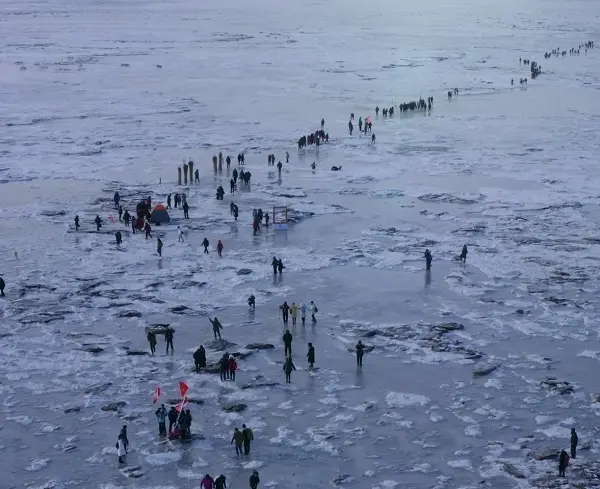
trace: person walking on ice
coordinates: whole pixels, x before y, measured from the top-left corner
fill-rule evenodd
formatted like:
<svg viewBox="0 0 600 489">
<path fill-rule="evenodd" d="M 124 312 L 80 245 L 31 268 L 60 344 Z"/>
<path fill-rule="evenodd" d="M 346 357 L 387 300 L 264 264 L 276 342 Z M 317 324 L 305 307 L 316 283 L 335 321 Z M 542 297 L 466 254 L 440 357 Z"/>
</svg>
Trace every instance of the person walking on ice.
<svg viewBox="0 0 600 489">
<path fill-rule="evenodd" d="M 466 243 L 464 246 L 463 244 L 462 250 L 460 256 L 460 260 L 463 264 L 466 263 L 467 253 L 468 255 L 468 249 Z"/>
<path fill-rule="evenodd" d="M 310 302 L 309 308 L 312 322 L 315 323 L 317 322 L 315 315 L 318 311 L 318 309 L 312 300 Z"/>
<path fill-rule="evenodd" d="M 315 350 L 313 345 L 310 341 L 308 344 L 308 348 L 307 359 L 309 364 L 309 368 L 313 368 L 314 367 L 315 359 Z"/>
<path fill-rule="evenodd" d="M 243 445 L 244 437 L 242 432 L 236 427 L 233 434 L 231 441 L 232 445 L 235 441 L 235 445 L 236 455 L 243 455 Z"/>
<path fill-rule="evenodd" d="M 307 307 L 305 303 L 303 302 L 302 301 L 300 308 L 301 314 L 301 318 L 302 326 L 305 326 L 306 316 L 307 311 Z"/>
<path fill-rule="evenodd" d="M 284 356 L 290 356 L 291 358 L 292 352 L 291 346 L 293 338 L 293 337 L 289 330 L 287 328 L 283 336 L 284 348 Z"/>
<path fill-rule="evenodd" d="M 364 346 L 361 340 L 359 340 L 355 348 L 356 349 L 356 353 L 357 367 L 358 367 L 362 368 L 362 364 L 364 352 Z"/>
<path fill-rule="evenodd" d="M 258 485 L 260 481 L 259 475 L 257 471 L 255 469 L 249 479 L 250 487 L 250 489 L 258 489 Z"/>
<path fill-rule="evenodd" d="M 177 227 L 178 237 L 178 242 L 184 242 L 184 233 L 180 226 Z"/>
<path fill-rule="evenodd" d="M 297 304 L 296 306 L 295 302 L 292 302 L 292 304 L 290 307 L 290 313 L 292 317 L 292 326 L 296 326 L 297 317 L 298 309 Z"/>
<path fill-rule="evenodd" d="M 151 355 L 154 355 L 156 351 L 156 347 L 157 341 L 155 333 L 153 331 L 149 331 L 147 337 L 148 341 L 150 345 L 151 353 Z"/>
<path fill-rule="evenodd" d="M 166 329 L 165 333 L 166 349 L 166 351 L 167 355 L 169 351 L 169 346 L 171 349 L 171 353 L 175 352 L 174 351 L 173 346 L 173 340 L 174 330 L 170 327 Z"/>
<path fill-rule="evenodd" d="M 296 370 L 296 368 L 292 360 L 292 356 L 287 356 L 283 368 L 285 375 L 286 379 L 286 383 L 291 383 L 291 372 Z"/>
<path fill-rule="evenodd" d="M 127 452 L 126 451 L 125 442 L 122 434 L 119 434 L 116 446 L 117 449 L 118 461 L 119 464 L 124 464 L 125 462 L 124 458 Z"/>
<path fill-rule="evenodd" d="M 243 423 L 242 429 L 243 427 L 242 432 L 244 439 L 244 454 L 247 455 L 250 453 L 251 443 L 254 439 L 253 433 L 251 429 L 249 428 L 244 424 Z"/>
</svg>

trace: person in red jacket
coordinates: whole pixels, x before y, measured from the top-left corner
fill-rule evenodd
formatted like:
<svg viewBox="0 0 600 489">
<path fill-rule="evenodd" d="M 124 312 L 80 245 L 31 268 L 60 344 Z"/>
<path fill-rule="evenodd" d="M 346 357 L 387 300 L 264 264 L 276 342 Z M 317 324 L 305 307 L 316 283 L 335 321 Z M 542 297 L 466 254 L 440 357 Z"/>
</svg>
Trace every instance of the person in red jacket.
<svg viewBox="0 0 600 489">
<path fill-rule="evenodd" d="M 222 252 L 224 247 L 221 241 L 222 240 L 219 240 L 217 246 L 217 250 L 219 258 L 220 257 L 222 256 Z"/>
<path fill-rule="evenodd" d="M 230 355 L 229 362 L 229 372 L 230 380 L 236 381 L 235 380 L 235 373 L 237 369 L 237 363 L 234 357 Z"/>
<path fill-rule="evenodd" d="M 210 475 L 206 474 L 204 478 L 202 480 L 200 485 L 201 489 L 214 489 L 215 485 L 214 481 Z"/>
</svg>

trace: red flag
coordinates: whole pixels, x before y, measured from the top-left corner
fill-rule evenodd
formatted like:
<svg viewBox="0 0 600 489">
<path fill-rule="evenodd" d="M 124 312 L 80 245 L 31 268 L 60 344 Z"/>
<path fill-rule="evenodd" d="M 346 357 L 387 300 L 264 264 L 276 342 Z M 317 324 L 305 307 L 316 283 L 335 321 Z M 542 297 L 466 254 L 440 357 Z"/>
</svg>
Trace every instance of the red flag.
<svg viewBox="0 0 600 489">
<path fill-rule="evenodd" d="M 153 397 L 153 404 L 156 404 L 158 400 L 162 393 L 160 386 L 157 386 L 154 392 Z"/>
<path fill-rule="evenodd" d="M 186 404 L 187 400 L 187 398 L 183 398 L 181 402 L 181 403 L 176 406 L 176 411 L 179 413 L 181 413 L 185 404 Z"/>
<path fill-rule="evenodd" d="M 179 381 L 179 386 L 180 396 L 183 400 L 185 398 L 189 389 L 188 385 L 184 382 L 183 381 Z"/>
</svg>

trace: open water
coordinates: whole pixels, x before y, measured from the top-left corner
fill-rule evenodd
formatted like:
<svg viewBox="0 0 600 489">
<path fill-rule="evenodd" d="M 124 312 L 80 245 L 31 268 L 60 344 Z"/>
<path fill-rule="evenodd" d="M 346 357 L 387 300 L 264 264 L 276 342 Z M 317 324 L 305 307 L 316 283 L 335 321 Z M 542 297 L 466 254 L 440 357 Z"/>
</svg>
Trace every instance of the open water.
<svg viewBox="0 0 600 489">
<path fill-rule="evenodd" d="M 252 468 L 259 470 L 263 487 L 471 488 L 548 487 L 557 462 L 534 460 L 530 450 L 568 448 L 570 427 L 577 427 L 583 449 L 569 470 L 567 484 L 591 486 L 580 469 L 594 463 L 600 448 L 596 440 L 598 393 L 599 184 L 600 50 L 544 60 L 543 52 L 598 40 L 600 5 L 592 1 L 467 2 L 411 1 L 250 2 L 132 1 L 26 1 L 0 3 L 0 187 L 2 275 L 7 283 L 0 341 L 0 462 L 4 488 L 196 488 L 204 473 L 225 474 L 232 488 L 245 487 Z M 155 255 L 155 243 L 110 222 L 112 193 L 118 189 L 128 206 L 150 193 L 156 202 L 177 191 L 176 169 L 183 159 L 194 158 L 202 184 L 185 188 L 193 218 L 185 224 L 176 210 L 170 225 L 153 229 L 166 242 L 162 260 Z M 255 341 L 277 346 L 241 359 L 237 383 L 221 384 L 216 376 L 191 373 L 193 351 L 212 336 L 206 315 L 219 315 L 234 352 Z M 151 396 L 157 384 L 173 399 L 179 379 L 189 381 L 191 397 L 205 402 L 191 405 L 195 430 L 206 438 L 189 444 L 159 443 Z M 283 385 L 280 304 L 314 300 L 319 308 L 317 325 L 294 328 L 294 383 Z M 228 173 L 213 175 L 210 157 L 219 150 L 234 157 L 242 150 L 253 176 L 251 190 L 215 202 L 214 188 L 229 181 Z M 298 220 L 287 232 L 251 232 L 251 209 L 287 205 Z M 169 322 L 176 330 L 174 356 L 165 356 L 160 342 L 157 357 L 126 355 L 127 350 L 146 350 L 145 325 Z M 432 112 L 374 118 L 374 109 L 420 98 L 435 97 Z M 140 467 L 141 478 L 130 478 L 118 470 L 114 446 L 121 424 L 128 423 L 131 448 L 127 465 Z M 239 460 L 229 443 L 232 430 L 244 422 L 253 428 L 256 439 L 251 457 Z M 323 116 L 331 141 L 318 150 L 296 151 L 296 138 L 317 129 Z M 346 130 L 349 113 L 373 117 L 377 143 Z M 349 349 L 360 338 L 373 349 L 360 373 Z M 543 74 L 521 89 L 518 79 L 529 75 L 518 57 L 541 62 Z M 284 162 L 285 150 L 292 155 L 280 178 L 266 166 L 267 153 Z M 304 357 L 308 340 L 315 344 L 318 370 L 309 373 Z M 272 279 L 269 263 L 274 254 L 287 264 L 282 279 Z M 474 377 L 473 370 L 491 364 L 500 366 L 487 376 Z M 250 315 L 244 301 L 251 292 L 257 296 L 257 311 Z M 248 405 L 242 413 L 226 413 L 221 408 L 235 402 Z M 435 256 L 431 273 L 424 272 L 424 248 Z M 176 225 L 187 226 L 186 244 L 176 243 Z M 463 243 L 470 247 L 466 267 L 456 260 Z M 232 198 L 241 208 L 236 224 L 227 209 Z M 206 257 L 198 250 L 205 235 L 214 251 Z M 568 383 L 552 389 L 541 382 L 549 376 Z M 114 230 L 124 230 L 124 246 L 114 247 Z M 107 224 L 96 234 L 92 220 L 99 213 Z M 213 248 L 219 238 L 226 244 L 220 261 Z M 103 405 L 126 402 L 119 411 L 101 411 Z M 75 213 L 82 219 L 82 231 L 71 229 Z M 460 93 L 449 102 L 445 92 L 456 87 Z M 221 354 L 209 349 L 209 360 Z"/>
</svg>

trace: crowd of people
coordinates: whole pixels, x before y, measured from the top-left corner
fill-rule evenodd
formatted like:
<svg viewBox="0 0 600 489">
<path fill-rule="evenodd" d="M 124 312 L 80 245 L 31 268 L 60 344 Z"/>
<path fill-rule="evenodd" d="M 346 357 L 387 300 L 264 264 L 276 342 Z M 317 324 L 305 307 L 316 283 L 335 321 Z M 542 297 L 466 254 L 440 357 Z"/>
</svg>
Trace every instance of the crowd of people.
<svg viewBox="0 0 600 489">
<path fill-rule="evenodd" d="M 322 125 L 320 129 L 306 136 L 302 136 L 298 139 L 297 144 L 299 150 L 304 148 L 308 146 L 316 145 L 318 147 L 323 143 L 329 142 L 329 133 L 326 133 L 323 128 L 324 124 L 324 120 L 322 120 Z"/>
<path fill-rule="evenodd" d="M 577 48 L 570 48 L 568 52 L 569 55 L 579 55 L 582 48 L 584 49 L 584 53 L 587 53 L 587 49 L 592 49 L 594 46 L 594 41 L 588 41 L 581 44 L 579 44 Z M 562 51 L 560 47 L 558 47 L 548 52 L 544 53 L 544 58 L 546 59 L 550 58 L 554 55 L 555 56 L 567 56 L 567 51 L 563 49 Z"/>
<path fill-rule="evenodd" d="M 317 307 L 312 300 L 308 306 L 301 301 L 299 305 L 285 301 L 279 308 L 285 329 L 282 339 L 284 352 L 283 369 L 286 383 L 291 383 L 291 375 L 296 369 L 292 356 L 293 330 L 300 314 L 302 327 L 306 322 L 306 318 L 309 313 L 314 326 L 316 322 Z M 159 425 L 159 435 L 185 439 L 191 436 L 191 414 L 189 410 L 177 412 L 173 406 L 169 412 L 162 404 L 156 413 Z M 417 111 L 431 111 L 433 103 L 433 96 L 384 108 L 375 107 L 376 118 L 381 113 L 384 118 L 393 117 L 397 108 L 402 113 Z M 238 359 L 226 351 L 218 361 L 221 382 L 235 381 L 238 368 Z M 251 430 L 244 425 L 242 430 L 235 428 L 231 441 L 238 455 L 249 455 L 250 444 L 254 437 Z M 318 145 L 329 140 L 329 134 L 324 131 L 325 122 L 322 118 L 320 129 L 298 140 L 298 148 L 302 149 L 308 145 Z M 249 185 L 251 173 L 235 168 L 230 181 L 231 195 L 237 190 L 238 179 L 245 185 Z M 254 234 L 260 229 L 261 224 L 269 226 L 269 213 L 255 208 L 252 213 Z M 193 355 L 196 372 L 201 373 L 207 364 L 205 347 L 201 344 Z M 222 475 L 213 480 L 207 473 L 202 482 L 203 489 L 226 488 L 226 478 Z M 125 426 L 117 439 L 117 451 L 121 464 L 129 444 Z M 135 220 L 121 204 L 117 191 L 114 197 L 115 207 L 119 212 L 119 221 L 123 220 L 126 226 Z M 189 208 L 185 194 L 174 194 L 174 207 L 184 210 L 184 218 L 189 218 Z M 366 348 L 361 340 L 354 346 L 357 368 L 362 368 Z M 316 361 L 315 345 L 309 341 L 305 355 L 309 370 L 314 368 Z M 212 326 L 215 340 L 221 340 L 223 327 L 217 317 L 209 319 Z M 564 476 L 570 456 L 563 450 L 559 456 L 559 475 Z M 372 132 L 372 117 L 358 119 L 359 131 Z M 533 79 L 542 69 L 536 62 L 519 59 L 520 64 L 530 67 Z M 282 274 L 284 266 L 281 258 L 273 257 L 271 264 L 274 275 Z M 224 158 L 220 152 L 213 160 L 216 168 L 221 169 L 223 160 L 230 167 L 231 157 Z M 165 333 L 166 353 L 173 352 L 173 331 Z M 148 340 L 152 356 L 156 353 L 156 335 L 149 331 Z M 578 439 L 573 428 L 571 439 L 571 458 L 575 458 Z M 426 270 L 431 270 L 432 252 L 427 248 L 424 253 Z M 578 54 L 581 48 L 589 49 L 594 47 L 591 41 L 569 51 L 570 56 Z M 238 207 L 232 200 L 229 213 L 237 220 L 239 213 Z M 546 53 L 545 58 L 567 54 L 558 48 Z M 468 248 L 464 245 L 458 258 L 462 263 L 466 263 Z M 148 218 L 143 225 L 147 238 L 152 237 Z M 254 471 L 251 477 L 251 488 L 258 485 L 258 474 Z M 98 214 L 94 221 L 98 231 L 103 226 L 103 220 Z M 217 199 L 222 200 L 226 192 L 220 185 L 217 189 Z M 248 299 L 250 309 L 256 308 L 256 298 L 252 294 Z M 268 157 L 268 166 L 275 166 L 276 158 L 272 152 Z M 238 153 L 238 166 L 244 166 L 244 153 Z M 458 88 L 448 91 L 448 99 L 458 94 Z M 352 112 L 348 125 L 352 135 L 354 116 Z M 221 257 L 223 249 L 223 243 L 219 240 L 217 250 Z M 204 237 L 204 252 L 208 253 L 209 241 Z M 0 290 L 4 296 L 4 281 L 0 277 Z M 117 231 L 117 245 L 122 243 L 121 233 Z M 171 194 L 167 198 L 167 208 L 171 209 Z M 178 226 L 178 236 L 182 242 L 183 231 Z M 75 216 L 75 226 L 79 229 L 79 216 Z M 292 319 L 292 332 L 288 327 L 290 315 Z M 289 153 L 285 152 L 285 161 L 289 164 Z M 280 160 L 276 166 L 281 173 L 282 165 Z M 168 433 L 165 426 L 167 418 L 169 422 Z M 526 78 L 519 81 L 523 84 L 528 83 Z M 149 209 L 151 204 L 149 197 L 146 204 Z M 311 168 L 317 168 L 314 162 Z M 373 133 L 372 142 L 376 141 Z M 158 237 L 161 249 L 162 243 Z"/>
</svg>

